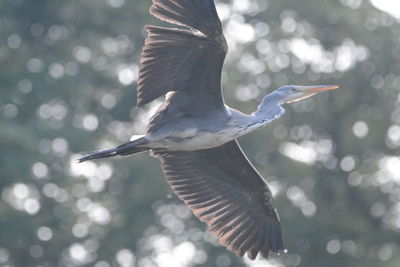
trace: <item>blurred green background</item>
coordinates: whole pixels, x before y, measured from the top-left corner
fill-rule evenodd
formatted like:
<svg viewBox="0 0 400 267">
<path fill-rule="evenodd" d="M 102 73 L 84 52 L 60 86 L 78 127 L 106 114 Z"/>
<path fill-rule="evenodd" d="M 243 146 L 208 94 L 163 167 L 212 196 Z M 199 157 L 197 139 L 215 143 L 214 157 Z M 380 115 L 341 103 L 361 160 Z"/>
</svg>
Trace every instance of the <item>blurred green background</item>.
<svg viewBox="0 0 400 267">
<path fill-rule="evenodd" d="M 240 141 L 249 157 L 271 185 L 281 218 L 287 254 L 273 255 L 269 261 L 240 259 L 225 250 L 206 230 L 205 224 L 199 222 L 169 189 L 163 177 L 157 160 L 143 154 L 131 157 L 76 164 L 74 159 L 86 152 L 112 146 L 128 140 L 130 135 L 142 133 L 148 118 L 159 102 L 152 103 L 142 109 L 135 108 L 138 61 L 145 35 L 144 24 L 164 25 L 146 13 L 151 4 L 150 0 L 34 0 L 1 0 L 0 8 L 0 266 L 87 266 L 104 267 L 115 266 L 164 267 L 208 266 L 212 267 L 245 266 L 281 267 L 286 266 L 371 266 L 400 267 L 400 93 L 400 15 L 385 13 L 367 0 L 243 0 L 217 1 L 218 10 L 223 22 L 230 49 L 223 75 L 224 95 L 228 104 L 245 112 L 251 113 L 266 93 L 285 84 L 338 84 L 342 88 L 289 106 L 284 117 L 263 129 L 244 137 Z M 375 4 L 389 4 L 389 11 L 400 10 L 397 1 L 374 0 Z"/>
</svg>

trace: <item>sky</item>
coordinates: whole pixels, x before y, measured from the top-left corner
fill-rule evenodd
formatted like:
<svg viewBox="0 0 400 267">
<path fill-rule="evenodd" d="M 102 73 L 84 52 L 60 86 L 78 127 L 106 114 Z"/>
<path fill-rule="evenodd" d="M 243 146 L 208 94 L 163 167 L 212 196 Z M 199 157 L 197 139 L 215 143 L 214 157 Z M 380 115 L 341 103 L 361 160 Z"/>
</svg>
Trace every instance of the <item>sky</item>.
<svg viewBox="0 0 400 267">
<path fill-rule="evenodd" d="M 373 5 L 379 9 L 388 13 L 399 19 L 400 19 L 400 1 L 396 0 L 370 0 Z"/>
</svg>

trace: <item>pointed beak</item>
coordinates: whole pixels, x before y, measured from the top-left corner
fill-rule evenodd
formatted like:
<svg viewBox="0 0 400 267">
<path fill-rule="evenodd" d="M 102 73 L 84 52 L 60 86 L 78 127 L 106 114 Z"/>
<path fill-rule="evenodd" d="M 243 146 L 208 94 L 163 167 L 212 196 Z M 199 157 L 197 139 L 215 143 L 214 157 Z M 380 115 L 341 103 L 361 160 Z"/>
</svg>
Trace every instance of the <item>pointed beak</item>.
<svg viewBox="0 0 400 267">
<path fill-rule="evenodd" d="M 318 93 L 330 90 L 334 90 L 340 87 L 336 85 L 319 85 L 317 86 L 295 86 L 296 93 L 292 95 L 291 95 L 282 102 L 285 104 L 290 103 L 302 100 L 310 97 Z"/>
<path fill-rule="evenodd" d="M 340 87 L 336 85 L 319 85 L 317 86 L 297 86 L 296 89 L 297 90 L 300 92 L 307 93 L 307 94 L 310 93 L 312 94 L 321 92 L 330 90 L 334 90 Z"/>
</svg>

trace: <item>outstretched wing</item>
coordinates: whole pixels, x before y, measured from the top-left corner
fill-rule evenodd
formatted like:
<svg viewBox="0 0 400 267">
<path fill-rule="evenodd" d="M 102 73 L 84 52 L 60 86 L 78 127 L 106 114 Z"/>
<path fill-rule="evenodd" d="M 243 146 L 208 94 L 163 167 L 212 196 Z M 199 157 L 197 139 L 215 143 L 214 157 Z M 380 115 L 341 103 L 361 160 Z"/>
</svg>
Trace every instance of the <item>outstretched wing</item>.
<svg viewBox="0 0 400 267">
<path fill-rule="evenodd" d="M 160 19 L 187 28 L 181 29 L 147 26 L 148 36 L 142 51 L 137 89 L 138 93 L 138 106 L 141 106 L 171 91 L 187 93 L 188 99 L 187 107 L 193 106 L 190 104 L 199 101 L 207 105 L 196 105 L 196 107 L 206 110 L 213 109 L 220 109 L 224 108 L 220 84 L 221 80 L 221 72 L 227 49 L 227 45 L 223 33 L 221 23 L 218 17 L 213 0 L 153 0 L 153 4 L 150 10 L 151 14 Z"/>
<path fill-rule="evenodd" d="M 234 140 L 219 147 L 208 149 L 188 152 L 180 151 L 153 151 L 154 155 L 161 158 L 163 171 L 170 185 L 174 191 L 185 203 L 199 219 L 207 223 L 211 232 L 217 236 L 221 244 L 242 257 L 246 252 L 252 260 L 260 253 L 267 258 L 269 251 L 277 252 L 283 249 L 283 245 L 278 214 L 274 206 L 271 192 L 266 183 L 244 155 L 238 143 Z"/>
</svg>

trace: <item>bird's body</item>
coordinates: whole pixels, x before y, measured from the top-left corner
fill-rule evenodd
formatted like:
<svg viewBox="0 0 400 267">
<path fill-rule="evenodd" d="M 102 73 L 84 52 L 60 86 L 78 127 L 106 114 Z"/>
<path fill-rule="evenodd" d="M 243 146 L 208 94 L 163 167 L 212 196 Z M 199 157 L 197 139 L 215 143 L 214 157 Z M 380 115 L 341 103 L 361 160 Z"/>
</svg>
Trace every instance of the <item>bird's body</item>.
<svg viewBox="0 0 400 267">
<path fill-rule="evenodd" d="M 184 151 L 192 151 L 220 146 L 264 126 L 269 123 L 278 118 L 284 113 L 283 109 L 265 116 L 257 115 L 248 115 L 244 114 L 239 111 L 226 107 L 226 112 L 218 117 L 209 116 L 202 116 L 198 118 L 184 117 L 185 116 L 174 118 L 178 122 L 173 124 L 173 128 L 168 124 L 154 131 L 148 131 L 145 135 L 150 148 L 161 148 L 175 151 L 179 150 Z"/>
<path fill-rule="evenodd" d="M 277 252 L 283 250 L 283 245 L 279 217 L 273 202 L 273 197 L 266 182 L 247 159 L 236 140 L 239 137 L 266 125 L 284 114 L 284 104 L 304 99 L 322 91 L 336 89 L 338 86 L 284 86 L 267 95 L 254 113 L 247 115 L 225 105 L 221 90 L 221 73 L 227 46 L 213 0 L 154 0 L 150 13 L 159 19 L 186 28 L 182 29 L 147 26 L 148 36 L 142 51 L 138 85 L 138 107 L 142 106 L 161 96 L 165 96 L 165 101 L 150 120 L 145 134 L 115 148 L 93 153 L 80 159 L 80 161 L 117 156 L 124 156 L 144 151 L 150 151 L 152 155 L 161 159 L 163 171 L 171 187 L 199 219 L 207 223 L 209 230 L 217 236 L 221 244 L 240 256 L 247 254 L 252 260 L 260 253 L 267 258 L 269 251 Z"/>
</svg>

